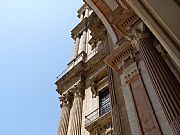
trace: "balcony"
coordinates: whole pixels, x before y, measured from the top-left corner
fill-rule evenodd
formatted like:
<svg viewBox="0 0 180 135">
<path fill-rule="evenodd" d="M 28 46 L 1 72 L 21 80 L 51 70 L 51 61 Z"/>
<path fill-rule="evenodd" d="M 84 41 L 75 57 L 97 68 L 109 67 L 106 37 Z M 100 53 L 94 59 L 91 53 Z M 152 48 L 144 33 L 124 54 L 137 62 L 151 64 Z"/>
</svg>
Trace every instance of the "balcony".
<svg viewBox="0 0 180 135">
<path fill-rule="evenodd" d="M 108 102 L 102 106 L 100 106 L 102 107 L 95 110 L 86 116 L 85 117 L 85 128 L 89 131 L 94 127 L 96 127 L 98 125 L 102 125 L 102 123 L 104 124 L 110 121 L 111 121 L 111 112 L 110 114 L 111 110 L 111 107 L 110 102 Z"/>
</svg>

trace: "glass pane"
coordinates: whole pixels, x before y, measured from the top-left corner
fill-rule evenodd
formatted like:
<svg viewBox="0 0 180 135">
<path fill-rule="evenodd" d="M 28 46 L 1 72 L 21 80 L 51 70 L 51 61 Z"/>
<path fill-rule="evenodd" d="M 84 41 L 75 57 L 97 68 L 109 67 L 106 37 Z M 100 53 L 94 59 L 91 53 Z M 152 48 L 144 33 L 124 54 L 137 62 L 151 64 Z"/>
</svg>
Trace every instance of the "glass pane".
<svg viewBox="0 0 180 135">
<path fill-rule="evenodd" d="M 104 89 L 104 91 L 100 93 L 100 116 L 110 111 L 110 104 L 109 91 L 107 88 L 105 91 Z"/>
</svg>

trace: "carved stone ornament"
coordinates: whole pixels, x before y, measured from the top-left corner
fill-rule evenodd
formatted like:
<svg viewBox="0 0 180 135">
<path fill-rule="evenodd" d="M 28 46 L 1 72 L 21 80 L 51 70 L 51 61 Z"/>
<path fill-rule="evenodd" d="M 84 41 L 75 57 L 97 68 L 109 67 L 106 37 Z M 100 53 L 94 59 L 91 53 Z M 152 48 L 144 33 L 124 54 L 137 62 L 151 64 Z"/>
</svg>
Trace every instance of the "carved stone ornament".
<svg viewBox="0 0 180 135">
<path fill-rule="evenodd" d="M 124 68 L 123 74 L 124 72 L 124 77 L 126 81 L 127 84 L 129 80 L 130 80 L 138 74 L 139 74 L 139 70 L 137 66 L 137 63 L 135 62 L 133 63 L 128 67 L 125 69 Z"/>
<path fill-rule="evenodd" d="M 78 97 L 81 96 L 79 97 L 84 97 L 84 88 L 85 90 L 84 82 L 83 81 L 79 81 L 76 86 L 75 84 L 74 87 L 69 90 L 74 94 L 74 98 Z"/>
<path fill-rule="evenodd" d="M 91 86 L 92 98 L 96 98 L 97 94 L 97 88 L 96 90 L 97 87 L 95 82 L 93 82 L 95 81 L 91 82 Z"/>
<path fill-rule="evenodd" d="M 70 91 L 66 91 L 68 92 L 61 95 L 63 96 L 59 97 L 60 103 L 61 101 L 61 105 L 60 105 L 62 109 L 63 106 L 67 106 L 71 107 L 73 98 L 72 93 Z"/>
<path fill-rule="evenodd" d="M 88 23 L 87 26 L 91 32 L 92 39 L 91 39 L 89 43 L 93 46 L 97 46 L 98 42 L 100 41 L 104 41 L 107 35 L 106 29 L 102 22 L 94 12 L 93 12 L 88 19 Z"/>
<path fill-rule="evenodd" d="M 146 26 L 142 21 L 137 27 L 129 31 L 127 36 L 125 36 L 126 39 L 131 42 L 131 44 L 138 48 L 138 47 L 137 44 L 138 46 L 138 41 L 144 38 L 149 37 L 150 33 L 150 32 Z"/>
</svg>

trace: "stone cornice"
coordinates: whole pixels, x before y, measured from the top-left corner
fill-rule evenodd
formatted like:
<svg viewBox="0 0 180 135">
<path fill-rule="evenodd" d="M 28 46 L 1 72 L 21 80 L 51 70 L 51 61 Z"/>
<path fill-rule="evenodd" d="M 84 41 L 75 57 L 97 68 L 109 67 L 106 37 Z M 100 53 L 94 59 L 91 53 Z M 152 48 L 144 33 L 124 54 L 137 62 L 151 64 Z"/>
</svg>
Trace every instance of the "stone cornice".
<svg viewBox="0 0 180 135">
<path fill-rule="evenodd" d="M 103 59 L 104 59 L 106 55 L 105 54 L 104 50 L 102 50 L 102 51 L 95 54 L 91 59 L 86 62 L 85 66 L 86 68 L 85 67 L 86 77 L 89 73 L 90 74 L 94 71 L 101 65 L 104 63 Z"/>
<path fill-rule="evenodd" d="M 84 62 L 81 61 L 76 65 L 69 71 L 63 76 L 55 83 L 57 86 L 58 87 L 57 91 L 60 95 L 61 94 L 66 90 L 64 89 L 66 84 L 73 80 L 74 78 L 79 77 L 83 77 L 84 71 Z"/>
<path fill-rule="evenodd" d="M 112 68 L 117 71 L 119 71 L 119 66 L 118 66 L 124 59 L 126 57 L 131 54 L 134 48 L 135 47 L 131 45 L 131 44 L 127 42 L 123 45 L 120 45 L 115 51 L 104 59 L 105 62 Z"/>
<path fill-rule="evenodd" d="M 85 9 L 90 8 L 85 4 L 84 3 L 78 11 L 77 10 L 78 16 L 80 19 L 80 15 Z"/>
<path fill-rule="evenodd" d="M 127 34 L 127 36 L 125 36 L 127 40 L 131 42 L 131 44 L 137 46 L 138 41 L 144 38 L 146 38 L 150 36 L 151 34 L 149 30 L 143 22 L 141 22 L 138 24 L 139 25 L 129 31 Z"/>
<path fill-rule="evenodd" d="M 139 18 L 135 13 L 131 12 L 127 13 L 124 13 L 123 17 L 122 15 L 122 20 L 119 22 L 118 22 L 117 26 L 121 32 L 124 36 L 127 35 L 128 31 L 132 28 L 130 27 L 133 27 L 133 23 L 134 25 L 136 21 L 137 22 Z"/>
<path fill-rule="evenodd" d="M 104 26 L 102 22 L 101 21 L 94 12 L 89 16 L 88 21 L 88 28 L 90 29 L 92 33 L 98 34 L 98 33 Z"/>
<path fill-rule="evenodd" d="M 101 41 L 104 40 L 105 36 L 106 38 L 106 31 L 105 27 L 101 21 L 94 12 L 89 16 L 88 20 L 88 24 L 87 25 L 89 26 L 87 26 L 90 31 L 91 31 L 92 38 L 90 42 L 89 42 L 92 46 L 92 42 L 96 44 L 97 42 L 101 40 Z"/>
<path fill-rule="evenodd" d="M 63 76 L 55 83 L 57 86 L 58 87 L 57 91 L 60 95 L 61 94 L 65 91 L 70 87 L 69 85 L 74 83 L 70 83 L 73 82 L 79 78 L 83 78 L 87 77 L 99 67 L 102 67 L 100 66 L 104 64 L 103 59 L 104 59 L 106 55 L 105 54 L 104 49 L 102 50 L 94 55 L 94 56 L 85 63 L 86 62 L 81 61 L 76 65 L 69 71 Z"/>
<path fill-rule="evenodd" d="M 82 33 L 83 30 L 87 29 L 87 18 L 84 18 L 71 32 L 72 38 L 75 40 L 76 37 L 81 36 L 78 34 Z"/>
<path fill-rule="evenodd" d="M 133 27 L 136 22 L 141 19 L 135 13 L 133 10 L 126 1 L 127 0 L 116 0 L 119 5 L 115 10 L 111 10 L 107 4 L 104 0 L 92 0 L 93 2 L 97 7 L 105 18 L 106 18 L 108 22 L 111 26 L 114 32 L 115 32 L 118 39 L 119 40 L 121 40 L 121 37 L 127 35 L 128 32 L 131 27 Z M 92 2 L 86 2 L 90 4 Z"/>
<path fill-rule="evenodd" d="M 111 11 L 111 18 L 110 16 L 108 17 L 113 26 L 118 29 L 119 32 L 124 36 L 126 35 L 129 29 L 131 29 L 135 23 L 139 20 L 139 18 L 128 4 L 125 0 L 117 0 L 119 3 L 118 9 L 117 7 L 112 13 Z"/>
</svg>

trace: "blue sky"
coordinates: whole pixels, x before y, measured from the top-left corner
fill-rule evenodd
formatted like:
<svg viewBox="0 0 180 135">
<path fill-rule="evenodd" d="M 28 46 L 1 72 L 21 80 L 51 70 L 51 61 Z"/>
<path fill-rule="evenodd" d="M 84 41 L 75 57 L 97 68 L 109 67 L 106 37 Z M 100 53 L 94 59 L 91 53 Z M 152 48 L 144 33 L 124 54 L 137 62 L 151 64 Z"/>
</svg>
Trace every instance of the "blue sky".
<svg viewBox="0 0 180 135">
<path fill-rule="evenodd" d="M 70 36 L 70 32 L 78 22 L 76 10 L 81 6 L 82 2 L 81 0 L 26 0 L 0 0 L 0 135 L 56 135 L 59 122 L 60 110 L 58 98 L 58 94 L 55 92 L 56 87 L 54 84 L 57 75 L 66 68 L 66 64 L 69 62 L 74 46 L 73 41 Z"/>
</svg>

